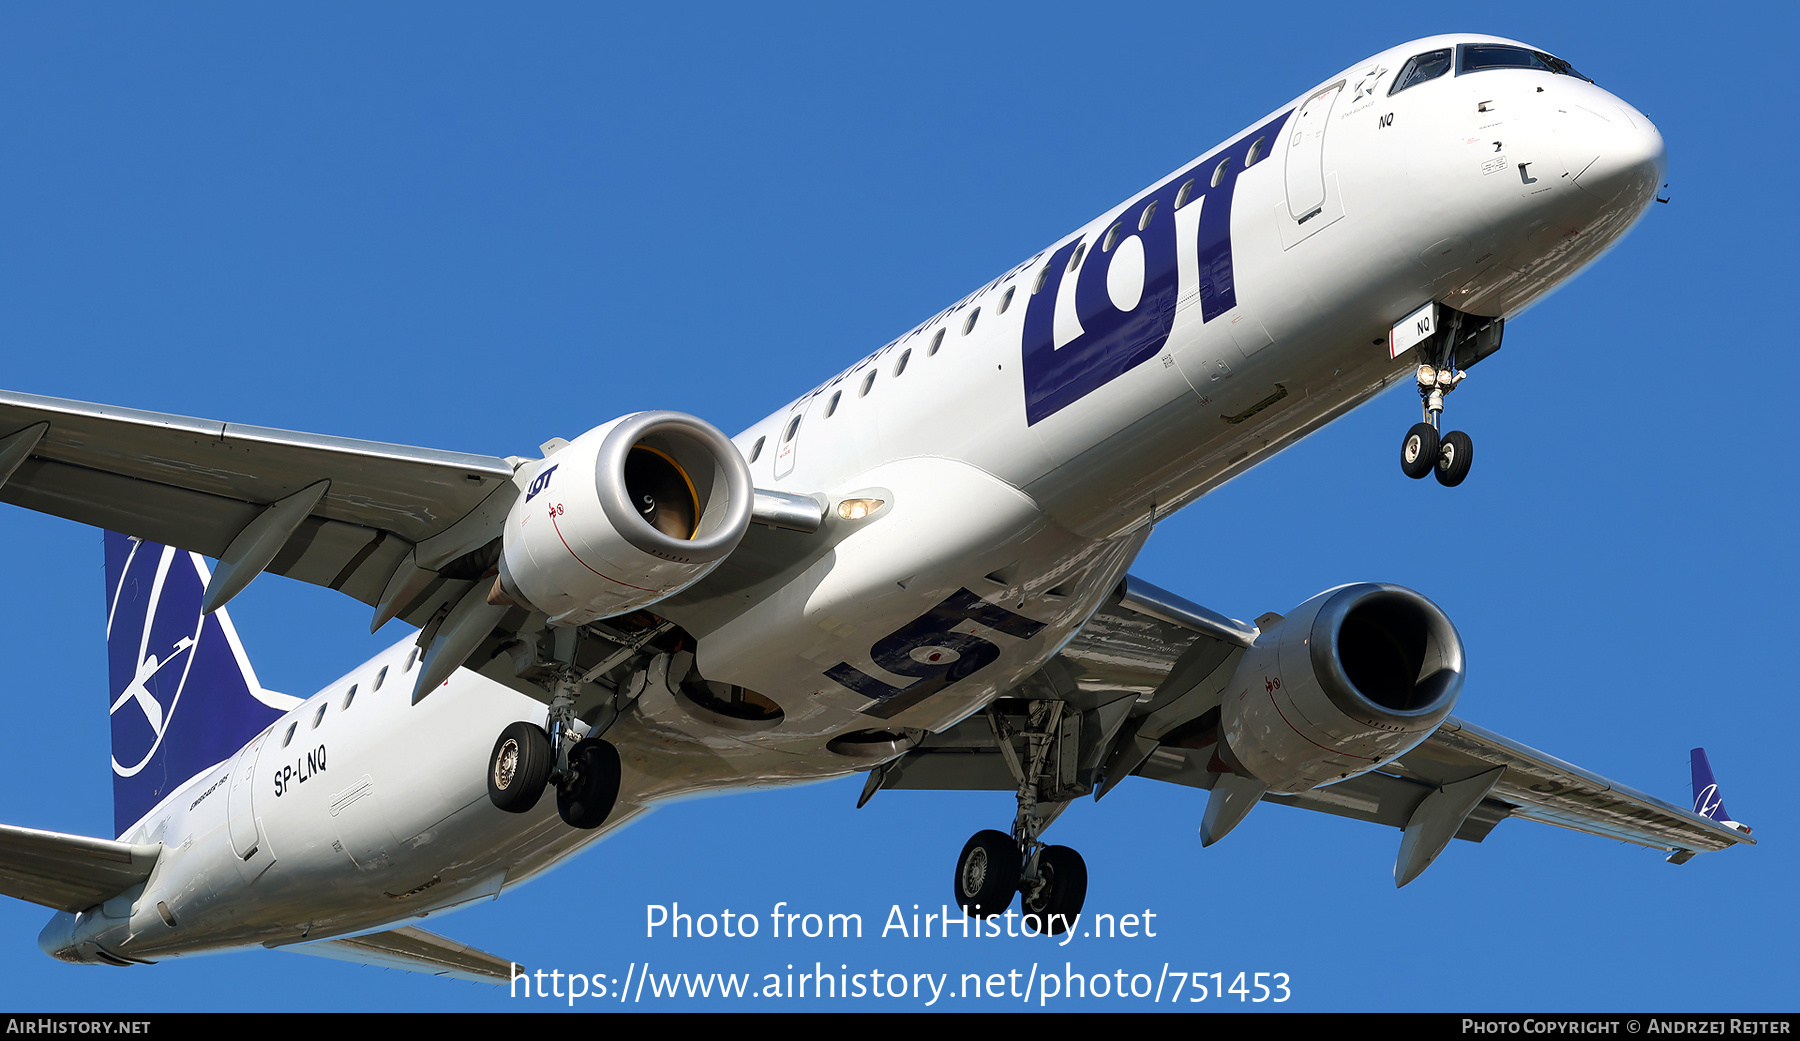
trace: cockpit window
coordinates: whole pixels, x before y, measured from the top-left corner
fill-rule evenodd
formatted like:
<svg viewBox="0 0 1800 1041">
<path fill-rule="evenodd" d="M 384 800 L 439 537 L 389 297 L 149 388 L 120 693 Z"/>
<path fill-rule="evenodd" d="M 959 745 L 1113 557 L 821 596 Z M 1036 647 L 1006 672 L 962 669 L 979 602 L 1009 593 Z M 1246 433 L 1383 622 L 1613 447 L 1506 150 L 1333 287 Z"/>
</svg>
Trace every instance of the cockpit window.
<svg viewBox="0 0 1800 1041">
<path fill-rule="evenodd" d="M 1416 85 L 1439 77 L 1448 71 L 1451 65 L 1452 51 L 1449 47 L 1413 56 L 1407 61 L 1395 79 L 1389 91 L 1390 96 Z"/>
<path fill-rule="evenodd" d="M 1513 45 L 1483 44 L 1460 44 L 1457 75 L 1499 68 L 1525 68 L 1572 76 L 1593 82 L 1565 61 L 1543 52 Z"/>
</svg>

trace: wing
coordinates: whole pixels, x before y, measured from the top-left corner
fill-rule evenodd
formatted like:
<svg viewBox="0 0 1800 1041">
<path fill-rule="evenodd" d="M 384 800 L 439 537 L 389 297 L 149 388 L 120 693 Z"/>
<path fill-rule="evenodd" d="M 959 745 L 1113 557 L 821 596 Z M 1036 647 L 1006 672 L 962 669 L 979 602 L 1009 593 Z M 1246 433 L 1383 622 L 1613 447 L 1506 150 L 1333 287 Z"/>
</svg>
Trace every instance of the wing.
<svg viewBox="0 0 1800 1041">
<path fill-rule="evenodd" d="M 528 612 L 488 604 L 483 591 L 498 557 L 504 520 L 519 494 L 514 471 L 531 460 L 456 453 L 183 417 L 0 391 L 0 501 L 196 552 L 220 560 L 205 593 L 204 610 L 220 607 L 264 570 L 344 592 L 375 607 L 372 629 L 395 617 L 422 629 L 426 657 L 414 698 L 432 690 L 479 647 L 501 647 Z M 753 526 L 727 570 L 701 593 L 714 597 L 713 611 L 732 611 L 751 589 L 816 549 L 803 536 L 821 527 L 820 504 L 804 496 L 757 490 L 752 511 Z M 496 669 L 496 678 L 534 696 L 548 696 L 509 667 Z"/>
<path fill-rule="evenodd" d="M 942 734 L 913 736 L 917 747 L 871 775 L 864 800 L 881 788 L 965 788 L 1016 790 L 1031 767 L 1025 762 L 1034 741 L 1052 749 L 1038 769 L 1040 799 L 1049 803 L 1051 816 L 1080 794 L 1101 795 L 1121 778 L 1133 775 L 1210 790 L 1233 773 L 1218 750 L 1219 706 L 1240 658 L 1257 637 L 1257 628 L 1211 611 L 1129 576 L 1055 659 L 985 715 L 973 717 Z M 1668 851 L 1672 862 L 1754 840 L 1747 833 L 1604 778 L 1451 716 L 1420 745 L 1380 769 L 1297 794 L 1261 793 L 1261 800 L 1388 825 L 1404 831 L 1395 880 L 1403 885 L 1425 869 L 1451 837 L 1480 842 L 1501 820 L 1518 817 Z"/>
<path fill-rule="evenodd" d="M 0 391 L 0 501 L 198 552 L 225 561 L 238 549 L 237 589 L 262 569 L 341 591 L 371 605 L 380 605 L 414 569 L 433 573 L 404 588 L 408 602 L 390 605 L 390 613 L 422 625 L 452 593 L 461 594 L 452 561 L 491 542 L 516 494 L 510 460 L 227 423 Z"/>
</svg>

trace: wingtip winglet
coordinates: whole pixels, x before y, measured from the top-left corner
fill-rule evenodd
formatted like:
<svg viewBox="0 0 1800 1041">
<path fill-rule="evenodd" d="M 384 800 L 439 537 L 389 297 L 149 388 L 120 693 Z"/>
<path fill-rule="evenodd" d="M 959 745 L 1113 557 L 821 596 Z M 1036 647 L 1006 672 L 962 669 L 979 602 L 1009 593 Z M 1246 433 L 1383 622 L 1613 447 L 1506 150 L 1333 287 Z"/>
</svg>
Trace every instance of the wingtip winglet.
<svg viewBox="0 0 1800 1041">
<path fill-rule="evenodd" d="M 1697 747 L 1691 750 L 1690 765 L 1691 770 L 1694 813 L 1739 832 L 1747 838 L 1753 829 L 1732 819 L 1723 804 L 1721 794 L 1704 748 Z"/>
</svg>

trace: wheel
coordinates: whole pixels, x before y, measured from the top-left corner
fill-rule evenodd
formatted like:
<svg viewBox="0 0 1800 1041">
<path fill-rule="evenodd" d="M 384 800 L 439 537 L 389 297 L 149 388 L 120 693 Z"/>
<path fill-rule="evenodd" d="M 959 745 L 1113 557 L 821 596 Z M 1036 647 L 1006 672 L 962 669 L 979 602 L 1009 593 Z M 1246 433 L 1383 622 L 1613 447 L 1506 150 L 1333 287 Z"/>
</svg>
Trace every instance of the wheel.
<svg viewBox="0 0 1800 1041">
<path fill-rule="evenodd" d="M 497 807 L 508 812 L 521 813 L 529 811 L 539 801 L 551 771 L 552 757 L 548 737 L 541 727 L 521 720 L 510 725 L 500 735 L 491 754 L 488 772 L 488 792 L 491 802 Z"/>
<path fill-rule="evenodd" d="M 605 822 L 617 800 L 621 778 L 620 758 L 615 747 L 604 740 L 590 738 L 578 742 L 569 752 L 569 775 L 558 788 L 558 808 L 563 820 L 574 828 L 595 829 Z"/>
<path fill-rule="evenodd" d="M 1435 475 L 1439 483 L 1447 487 L 1457 486 L 1466 478 L 1472 464 L 1472 442 L 1468 435 L 1460 431 L 1452 431 L 1444 437 L 1439 447 L 1435 470 Z"/>
<path fill-rule="evenodd" d="M 1403 441 L 1402 458 L 1402 468 L 1407 477 L 1420 480 L 1432 472 L 1433 465 L 1439 456 L 1439 439 L 1437 430 L 1430 423 L 1420 422 L 1411 427 Z"/>
<path fill-rule="evenodd" d="M 995 830 L 984 830 L 973 836 L 964 847 L 957 863 L 955 879 L 956 900 L 966 914 L 989 919 L 1005 912 L 1018 888 L 1022 867 L 1020 849 L 1011 836 Z"/>
<path fill-rule="evenodd" d="M 1047 846 L 1039 854 L 1038 872 L 1043 884 L 1036 892 L 1022 900 L 1022 907 L 1025 914 L 1038 916 L 1039 928 L 1045 935 L 1058 935 L 1069 929 L 1083 908 L 1087 886 L 1087 874 L 1084 861 L 1074 849 L 1062 846 Z"/>
</svg>

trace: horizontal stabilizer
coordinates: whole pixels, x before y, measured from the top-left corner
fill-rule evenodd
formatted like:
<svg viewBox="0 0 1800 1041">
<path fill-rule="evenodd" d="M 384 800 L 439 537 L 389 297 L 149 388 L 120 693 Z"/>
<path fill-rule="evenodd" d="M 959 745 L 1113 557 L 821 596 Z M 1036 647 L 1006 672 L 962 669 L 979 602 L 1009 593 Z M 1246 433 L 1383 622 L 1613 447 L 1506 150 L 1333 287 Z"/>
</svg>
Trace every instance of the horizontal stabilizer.
<svg viewBox="0 0 1800 1041">
<path fill-rule="evenodd" d="M 525 970 L 506 960 L 427 931 L 408 926 L 382 932 L 305 944 L 285 946 L 283 950 L 346 961 L 490 984 L 508 984 L 516 971 L 521 973 Z"/>
<path fill-rule="evenodd" d="M 0 824 L 0 893 L 70 913 L 84 910 L 148 879 L 162 850 L 161 845 L 142 845 Z"/>
</svg>

